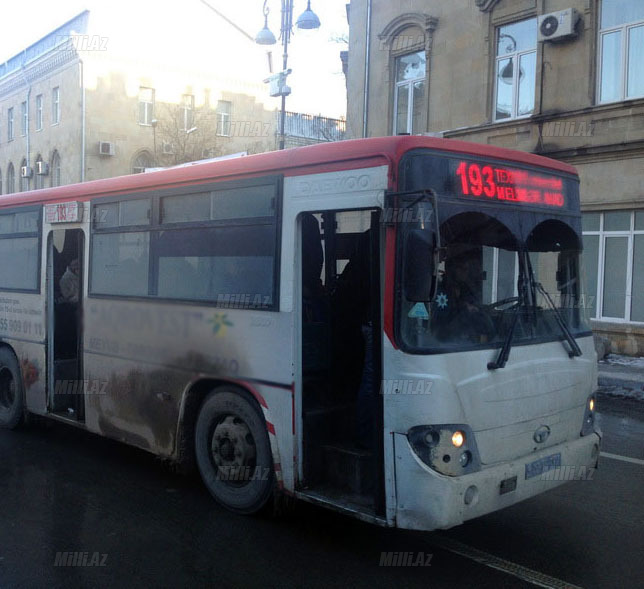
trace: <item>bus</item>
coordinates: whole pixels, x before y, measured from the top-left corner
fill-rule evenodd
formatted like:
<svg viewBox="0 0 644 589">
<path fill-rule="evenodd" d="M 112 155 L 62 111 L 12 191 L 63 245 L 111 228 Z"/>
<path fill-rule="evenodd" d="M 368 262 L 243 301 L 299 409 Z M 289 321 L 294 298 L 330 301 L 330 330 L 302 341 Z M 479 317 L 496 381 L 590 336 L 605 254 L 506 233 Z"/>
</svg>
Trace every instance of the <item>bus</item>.
<svg viewBox="0 0 644 589">
<path fill-rule="evenodd" d="M 572 478 L 589 478 L 598 464 L 601 435 L 595 424 L 596 355 L 586 309 L 578 175 L 570 165 L 531 154 L 484 145 L 420 136 L 352 140 L 15 194 L 0 196 L 0 425 L 14 429 L 30 415 L 42 416 L 135 446 L 184 467 L 197 468 L 208 491 L 225 508 L 245 515 L 257 512 L 280 498 L 308 501 L 379 525 L 422 530 L 447 528 L 532 497 Z"/>
</svg>

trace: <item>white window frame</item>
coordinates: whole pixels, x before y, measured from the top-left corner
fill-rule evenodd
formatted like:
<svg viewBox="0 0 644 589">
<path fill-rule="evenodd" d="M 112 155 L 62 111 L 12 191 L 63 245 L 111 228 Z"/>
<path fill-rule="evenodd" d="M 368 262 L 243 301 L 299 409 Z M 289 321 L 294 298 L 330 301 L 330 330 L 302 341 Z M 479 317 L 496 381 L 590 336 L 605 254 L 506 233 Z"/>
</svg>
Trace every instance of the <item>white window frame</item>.
<svg viewBox="0 0 644 589">
<path fill-rule="evenodd" d="M 36 96 L 36 118 L 35 131 L 39 131 L 43 129 L 43 96 L 44 95 L 40 94 Z"/>
<path fill-rule="evenodd" d="M 628 51 L 630 43 L 630 34 L 632 29 L 639 27 L 644 26 L 644 19 L 639 21 L 633 21 L 604 29 L 601 28 L 601 24 L 603 4 L 600 8 L 599 23 L 599 39 L 598 43 L 599 51 L 598 59 L 597 102 L 599 104 L 607 104 L 631 100 L 644 97 L 644 94 L 636 96 L 627 96 L 629 58 Z M 601 97 L 601 93 L 603 74 L 602 64 L 603 60 L 604 38 L 607 35 L 616 32 L 621 32 L 620 79 L 620 96 L 614 100 L 608 100 L 602 101 Z"/>
<path fill-rule="evenodd" d="M 643 210 L 617 210 L 605 212 L 630 212 L 630 228 L 626 230 L 604 230 L 604 212 L 594 211 L 584 211 L 585 214 L 600 214 L 599 230 L 583 230 L 583 236 L 599 236 L 597 267 L 597 281 L 595 293 L 585 293 L 589 295 L 596 295 L 595 315 L 590 320 L 607 322 L 640 325 L 644 325 L 644 321 L 631 321 L 634 251 L 634 235 L 644 235 L 644 230 L 635 230 L 635 212 L 644 213 Z M 618 318 L 603 315 L 605 262 L 606 238 L 610 237 L 627 237 L 628 241 L 625 298 L 625 307 L 624 318 Z"/>
<path fill-rule="evenodd" d="M 144 112 L 145 112 L 144 121 L 140 120 L 140 107 L 138 110 L 137 117 L 139 118 L 138 123 L 143 126 L 152 126 L 152 120 L 154 120 L 155 98 L 155 88 L 141 86 L 139 89 L 139 93 L 138 102 L 145 105 Z M 151 91 L 151 100 L 144 100 L 142 97 L 142 91 Z"/>
<path fill-rule="evenodd" d="M 56 187 L 61 186 L 61 160 L 60 155 L 58 151 L 54 151 L 51 158 L 50 173 L 50 181 L 51 187 Z"/>
<path fill-rule="evenodd" d="M 14 140 L 14 108 L 10 107 L 7 111 L 7 135 L 8 141 Z"/>
<path fill-rule="evenodd" d="M 195 99 L 194 95 L 190 94 L 182 94 L 181 113 L 181 124 L 182 126 L 180 130 L 186 131 L 190 129 L 194 124 L 194 113 Z"/>
<path fill-rule="evenodd" d="M 537 46 L 533 49 L 508 53 L 501 56 L 497 56 L 499 41 L 502 28 L 515 23 L 511 22 L 496 26 L 494 52 L 495 56 L 494 77 L 495 81 L 494 86 L 493 113 L 494 122 L 502 122 L 525 119 L 533 116 L 536 105 L 536 94 L 533 98 L 533 109 L 531 113 L 523 115 L 518 115 L 519 101 L 519 94 L 520 86 L 519 81 L 521 58 L 527 55 L 534 54 L 538 61 Z M 499 61 L 513 59 L 515 65 L 513 73 L 513 94 L 511 112 L 510 117 L 502 118 L 497 118 L 497 108 L 499 77 Z M 536 29 L 537 25 L 537 17 L 527 18 L 515 22 L 534 20 Z M 535 89 L 536 87 L 536 74 L 535 76 Z M 538 72 L 538 62 L 536 70 Z"/>
<path fill-rule="evenodd" d="M 57 86 L 52 89 L 52 126 L 59 124 L 60 120 L 60 88 Z"/>
<path fill-rule="evenodd" d="M 216 133 L 217 136 L 226 137 L 231 137 L 231 125 L 232 105 L 232 101 L 219 100 L 216 113 L 217 120 Z M 224 104 L 224 103 L 230 106 L 230 112 L 220 112 L 220 105 Z M 227 131 L 226 130 L 226 125 L 228 126 Z"/>
<path fill-rule="evenodd" d="M 428 60 L 426 59 L 425 65 L 426 69 L 425 74 L 416 78 L 395 83 L 394 90 L 393 121 L 393 125 L 392 134 L 396 135 L 398 126 L 398 91 L 400 87 L 408 86 L 408 102 L 406 127 L 409 134 L 413 134 L 414 95 L 413 92 L 414 85 L 418 82 L 425 82 L 425 95 L 427 98 L 428 88 Z M 420 50 L 400 55 L 394 56 L 394 76 L 397 76 L 397 70 L 400 59 L 406 56 L 424 52 L 424 48 Z"/>
</svg>

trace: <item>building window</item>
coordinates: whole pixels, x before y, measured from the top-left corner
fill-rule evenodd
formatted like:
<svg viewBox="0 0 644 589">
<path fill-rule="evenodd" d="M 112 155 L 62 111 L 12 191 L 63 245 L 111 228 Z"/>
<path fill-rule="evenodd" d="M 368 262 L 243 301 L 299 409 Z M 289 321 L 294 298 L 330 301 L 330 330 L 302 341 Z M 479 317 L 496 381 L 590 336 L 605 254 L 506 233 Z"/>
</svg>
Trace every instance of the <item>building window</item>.
<svg viewBox="0 0 644 589">
<path fill-rule="evenodd" d="M 584 260 L 586 272 L 589 314 L 592 319 L 620 322 L 644 322 L 644 210 L 638 211 L 614 211 L 602 213 L 584 213 L 583 219 Z"/>
<path fill-rule="evenodd" d="M 537 44 L 537 20 L 533 18 L 497 28 L 497 40 L 495 78 L 496 82 L 495 99 L 495 113 L 494 117 L 496 121 L 528 116 L 533 113 L 535 104 Z"/>
<path fill-rule="evenodd" d="M 181 118 L 180 122 L 182 126 L 181 129 L 186 131 L 192 129 L 194 125 L 194 95 L 183 95 L 181 105 L 181 112 L 180 114 Z"/>
<path fill-rule="evenodd" d="M 232 104 L 230 101 L 225 101 L 219 100 L 216 113 L 217 117 L 217 130 L 216 132 L 218 136 L 230 136 Z"/>
<path fill-rule="evenodd" d="M 150 168 L 153 167 L 153 159 L 151 154 L 145 151 L 138 154 L 134 161 L 132 169 L 132 173 L 136 174 L 139 173 L 144 173 L 146 168 Z"/>
<path fill-rule="evenodd" d="M 28 126 L 28 117 L 27 102 L 23 101 L 21 104 L 21 135 L 26 137 Z"/>
<path fill-rule="evenodd" d="M 394 102 L 394 134 L 409 134 L 418 133 L 423 131 L 422 115 L 426 92 L 426 55 L 425 50 L 397 57 L 395 61 L 396 82 Z"/>
<path fill-rule="evenodd" d="M 29 179 L 28 175 L 24 174 L 27 168 L 27 163 L 26 159 L 23 159 L 20 165 L 20 192 L 24 192 L 29 190 Z"/>
<path fill-rule="evenodd" d="M 138 116 L 139 118 L 138 122 L 142 125 L 151 125 L 154 118 L 154 112 L 155 92 L 153 88 L 140 87 L 139 92 L 139 112 Z"/>
<path fill-rule="evenodd" d="M 7 112 L 7 136 L 9 141 L 14 140 L 14 110 L 12 106 Z"/>
<path fill-rule="evenodd" d="M 36 189 L 40 189 L 44 188 L 44 175 L 38 173 L 39 169 L 39 164 L 42 164 L 42 158 L 39 153 L 36 159 L 34 173 L 35 173 L 34 188 Z"/>
<path fill-rule="evenodd" d="M 600 102 L 612 102 L 644 96 L 644 3 L 640 0 L 603 0 L 601 7 L 600 34 L 600 79 L 599 98 Z"/>
<path fill-rule="evenodd" d="M 36 130 L 42 130 L 43 126 L 43 98 L 42 94 L 36 95 Z"/>
<path fill-rule="evenodd" d="M 60 121 L 60 92 L 59 87 L 52 88 L 52 125 L 58 124 Z"/>
<path fill-rule="evenodd" d="M 6 190 L 7 194 L 15 192 L 15 172 L 13 164 L 10 162 L 7 171 L 6 186 Z"/>
<path fill-rule="evenodd" d="M 51 187 L 56 187 L 61 185 L 61 160 L 58 152 L 54 151 L 52 155 L 51 162 L 51 168 L 50 172 L 51 178 Z"/>
</svg>

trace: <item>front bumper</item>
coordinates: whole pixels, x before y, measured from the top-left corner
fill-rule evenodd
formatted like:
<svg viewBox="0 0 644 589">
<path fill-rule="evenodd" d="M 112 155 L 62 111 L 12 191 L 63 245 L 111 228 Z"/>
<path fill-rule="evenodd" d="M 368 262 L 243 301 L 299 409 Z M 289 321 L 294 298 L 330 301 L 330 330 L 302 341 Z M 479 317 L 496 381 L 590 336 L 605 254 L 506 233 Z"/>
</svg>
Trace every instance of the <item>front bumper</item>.
<svg viewBox="0 0 644 589">
<path fill-rule="evenodd" d="M 458 477 L 448 477 L 435 472 L 420 461 L 410 446 L 406 436 L 402 434 L 394 434 L 396 470 L 396 527 L 423 530 L 453 527 L 473 518 L 504 508 L 558 486 L 574 477 L 590 479 L 592 470 L 597 468 L 601 438 L 596 432 L 576 440 L 556 445 L 512 461 L 486 468 L 478 472 Z M 555 454 L 561 454 L 561 468 L 526 479 L 526 465 Z M 506 491 L 513 486 L 512 479 L 516 476 L 516 489 Z M 501 484 L 504 480 L 505 493 L 501 494 Z"/>
</svg>

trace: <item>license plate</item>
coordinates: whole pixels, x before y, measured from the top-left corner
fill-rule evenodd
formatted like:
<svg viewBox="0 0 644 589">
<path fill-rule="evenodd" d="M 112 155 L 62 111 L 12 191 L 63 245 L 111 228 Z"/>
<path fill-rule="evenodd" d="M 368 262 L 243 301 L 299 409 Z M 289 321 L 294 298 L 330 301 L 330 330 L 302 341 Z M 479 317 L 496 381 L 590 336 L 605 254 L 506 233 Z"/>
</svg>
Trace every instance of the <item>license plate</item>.
<svg viewBox="0 0 644 589">
<path fill-rule="evenodd" d="M 525 465 L 525 479 L 529 479 L 540 475 L 550 470 L 561 467 L 561 454 L 557 453 L 532 462 Z"/>
</svg>

